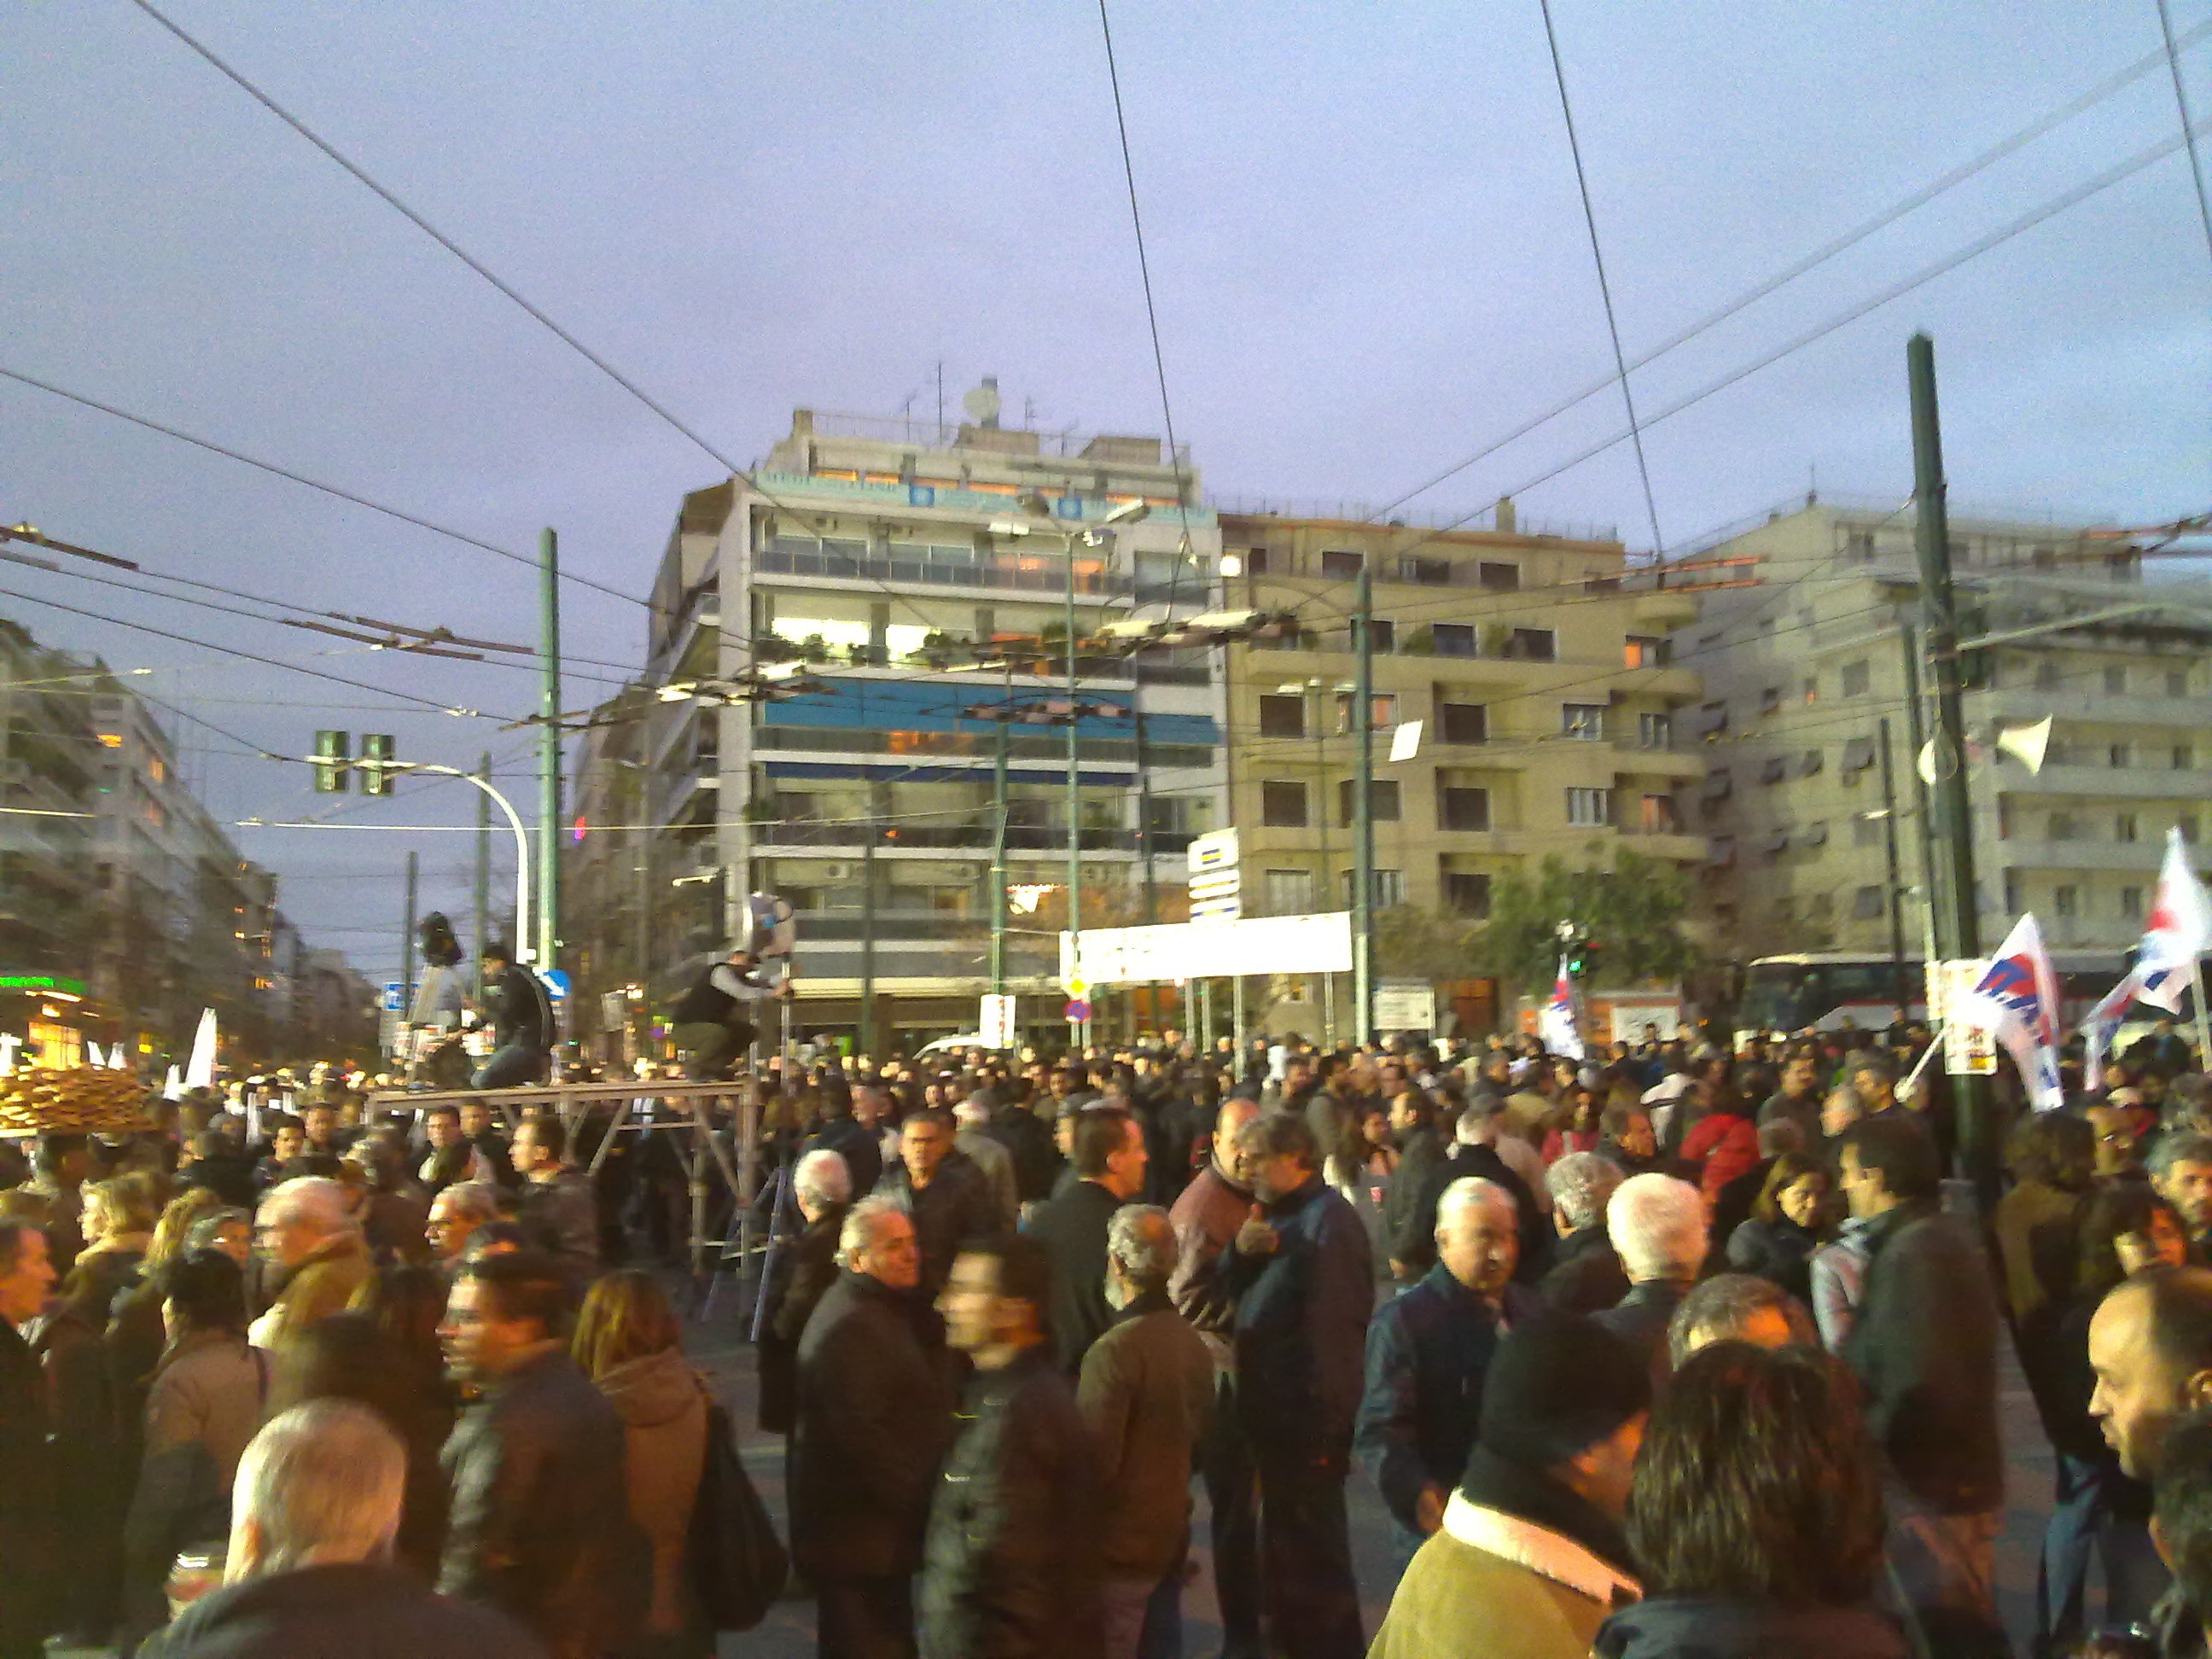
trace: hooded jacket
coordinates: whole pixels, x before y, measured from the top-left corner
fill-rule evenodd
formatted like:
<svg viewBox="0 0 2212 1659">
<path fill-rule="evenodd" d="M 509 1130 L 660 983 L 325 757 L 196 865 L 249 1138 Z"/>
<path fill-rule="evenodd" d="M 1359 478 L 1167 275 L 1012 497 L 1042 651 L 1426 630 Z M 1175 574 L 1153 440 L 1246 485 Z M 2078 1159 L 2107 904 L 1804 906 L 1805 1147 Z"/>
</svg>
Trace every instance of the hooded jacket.
<svg viewBox="0 0 2212 1659">
<path fill-rule="evenodd" d="M 705 1457 L 708 1403 L 700 1382 L 678 1347 L 672 1346 L 611 1368 L 596 1380 L 623 1419 L 625 1433 L 625 1475 L 631 1515 L 652 1545 L 653 1589 L 647 1630 L 663 1637 L 684 1630 L 693 1620 L 684 1571 L 689 1530 Z"/>
<path fill-rule="evenodd" d="M 1911 1649 L 1895 1621 L 1869 1607 L 1791 1609 L 1774 1606 L 1699 1598 L 1661 1597 L 1642 1602 L 1610 1616 L 1598 1632 L 1592 1651 L 1600 1659 L 1905 1659 Z"/>
</svg>

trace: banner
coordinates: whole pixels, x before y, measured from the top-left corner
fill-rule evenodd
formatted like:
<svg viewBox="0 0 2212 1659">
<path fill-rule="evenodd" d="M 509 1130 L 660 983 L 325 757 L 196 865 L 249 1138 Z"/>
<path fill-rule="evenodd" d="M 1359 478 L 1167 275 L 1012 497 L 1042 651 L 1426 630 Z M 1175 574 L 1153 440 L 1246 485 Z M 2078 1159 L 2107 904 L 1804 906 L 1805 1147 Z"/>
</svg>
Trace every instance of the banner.
<svg viewBox="0 0 2212 1659">
<path fill-rule="evenodd" d="M 2130 1002 L 2140 995 L 2142 987 L 2142 973 L 2139 963 L 2130 969 L 2084 1018 L 2081 1030 L 2085 1041 L 2084 1090 L 2093 1091 L 2103 1087 L 2103 1063 Z"/>
<path fill-rule="evenodd" d="M 2021 1072 L 2031 1106 L 2039 1110 L 2056 1109 L 2064 1103 L 2058 1067 L 2060 990 L 2033 914 L 2023 915 L 1982 976 L 1950 1012 L 1952 1017 L 1985 1025 L 2013 1057 Z"/>
<path fill-rule="evenodd" d="M 2197 960 L 2212 946 L 2212 906 L 2195 872 L 2179 827 L 2169 830 L 2166 849 L 2147 927 L 2137 952 L 2136 970 L 2142 982 L 2135 995 L 2140 1000 L 2170 1012 L 2179 1012 L 2183 991 L 2188 988 Z"/>
<path fill-rule="evenodd" d="M 1580 1061 L 1585 1058 L 1585 1050 L 1577 1021 L 1571 979 L 1564 956 L 1560 961 L 1552 995 L 1538 1014 L 1539 1036 L 1548 1052 Z"/>
</svg>

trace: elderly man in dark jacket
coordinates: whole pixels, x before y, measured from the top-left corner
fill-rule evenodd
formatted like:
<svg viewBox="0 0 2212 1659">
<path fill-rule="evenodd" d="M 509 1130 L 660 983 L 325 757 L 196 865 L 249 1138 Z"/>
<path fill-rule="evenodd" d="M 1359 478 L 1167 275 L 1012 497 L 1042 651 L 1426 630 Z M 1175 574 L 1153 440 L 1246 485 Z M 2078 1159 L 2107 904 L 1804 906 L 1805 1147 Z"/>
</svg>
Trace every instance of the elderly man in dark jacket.
<svg viewBox="0 0 2212 1659">
<path fill-rule="evenodd" d="M 932 1500 L 920 1596 L 921 1659 L 1099 1659 L 1101 1632 L 1097 1614 L 1097 1479 L 1093 1447 L 1069 1386 L 1054 1364 L 1044 1340 L 1043 1311 L 1049 1295 L 1050 1262 L 1036 1240 L 1016 1235 L 963 1248 L 940 1302 L 951 1346 L 968 1354 L 976 1369 L 962 1401 L 962 1427 Z"/>
<path fill-rule="evenodd" d="M 1239 1135 L 1239 1166 L 1259 1202 L 1237 1234 L 1220 1274 L 1224 1292 L 1234 1297 L 1237 1419 L 1254 1455 L 1259 1497 L 1261 1590 L 1271 1643 L 1288 1659 L 1358 1659 L 1364 1646 L 1350 1554 L 1344 1488 L 1362 1390 L 1361 1358 L 1373 1294 L 1371 1259 L 1364 1225 L 1347 1202 L 1323 1182 L 1310 1128 L 1302 1117 L 1275 1112 L 1254 1119 Z"/>
<path fill-rule="evenodd" d="M 896 1206 L 880 1198 L 854 1205 L 843 1224 L 838 1278 L 823 1296 L 799 1341 L 789 1490 L 792 1552 L 796 1567 L 817 1588 L 819 1652 L 824 1659 L 909 1659 L 915 1650 L 912 1578 L 920 1565 L 933 1482 L 951 1428 L 952 1394 L 920 1328 L 935 1318 L 916 1294 L 921 1264 L 911 1222 Z"/>
<path fill-rule="evenodd" d="M 849 1172 L 849 1189 L 855 1196 L 865 1196 L 874 1190 L 882 1175 L 882 1156 L 878 1130 L 855 1119 L 849 1090 L 834 1085 L 823 1089 L 820 1126 L 803 1147 L 801 1157 L 820 1149 L 836 1152 L 843 1158 Z"/>
<path fill-rule="evenodd" d="M 1108 1236 L 1108 1298 L 1119 1310 L 1115 1323 L 1091 1346 L 1083 1362 L 1077 1402 L 1097 1443 L 1103 1500 L 1101 1604 L 1106 1659 L 1131 1659 L 1161 1649 L 1145 1637 L 1180 1631 L 1180 1599 L 1188 1537 L 1189 1484 L 1194 1456 L 1214 1403 L 1214 1364 L 1208 1347 L 1168 1300 L 1167 1284 L 1176 1259 L 1175 1232 L 1166 1211 L 1152 1206 L 1127 1206 L 1115 1213 Z"/>
<path fill-rule="evenodd" d="M 589 1659 L 635 1638 L 650 1593 L 650 1549 L 631 1516 L 625 1479 L 625 1429 L 615 1408 L 570 1358 L 558 1334 L 568 1305 L 563 1280 L 551 1260 L 527 1251 L 478 1258 L 461 1269 L 438 1332 L 450 1374 L 477 1395 L 461 1413 L 441 1456 L 453 1491 L 448 1527 L 436 1583 L 440 1594 L 495 1606 L 536 1632 L 559 1659 Z"/>
<path fill-rule="evenodd" d="M 1437 1263 L 1422 1280 L 1376 1311 L 1366 1337 L 1366 1386 L 1357 1430 L 1357 1443 L 1396 1523 L 1401 1551 L 1407 1557 L 1441 1526 L 1444 1507 L 1462 1474 L 1480 1424 L 1485 1375 L 1504 1330 L 1539 1305 L 1535 1292 L 1510 1283 L 1518 1258 L 1517 1214 L 1511 1194 L 1480 1178 L 1467 1178 L 1448 1187 L 1439 1201 L 1437 1224 Z"/>
<path fill-rule="evenodd" d="M 850 1209 L 850 1173 L 840 1153 L 818 1148 L 804 1155 L 791 1170 L 794 1200 L 804 1222 L 803 1230 L 781 1249 L 762 1295 L 766 1320 L 758 1328 L 759 1423 L 763 1431 L 789 1434 L 794 1424 L 796 1353 L 811 1314 L 839 1275 L 838 1251 L 844 1220 Z"/>
<path fill-rule="evenodd" d="M 1966 1654 L 2005 1651 L 1994 1600 L 1994 1541 L 2003 1516 L 2003 1455 L 1996 1424 L 1997 1304 L 1984 1253 L 1968 1226 L 1937 1209 L 1941 1168 L 1933 1137 L 1911 1115 L 1893 1111 L 1863 1118 L 1839 1142 L 1840 1181 L 1854 1218 L 1872 1224 L 1866 1235 L 1869 1259 L 1856 1322 L 1840 1353 L 1867 1389 L 1869 1428 L 1884 1451 L 1890 1477 L 1890 1555 L 1899 1581 L 1939 1651 Z"/>
<path fill-rule="evenodd" d="M 1612 1195 L 1625 1178 L 1620 1167 L 1597 1152 L 1569 1152 L 1558 1158 L 1547 1170 L 1547 1184 L 1553 1200 L 1553 1224 L 1559 1233 L 1551 1266 L 1538 1287 L 1549 1304 L 1579 1314 L 1593 1314 L 1615 1305 L 1630 1292 L 1630 1280 L 1609 1237 L 1606 1215 Z"/>
<path fill-rule="evenodd" d="M 965 1242 L 991 1237 L 1003 1228 L 997 1203 L 980 1169 L 955 1146 L 956 1126 L 949 1110 L 928 1107 L 909 1114 L 901 1126 L 899 1161 L 884 1169 L 875 1194 L 891 1201 L 911 1219 L 921 1255 L 921 1290 L 933 1300 L 946 1282 L 953 1259 Z"/>
</svg>

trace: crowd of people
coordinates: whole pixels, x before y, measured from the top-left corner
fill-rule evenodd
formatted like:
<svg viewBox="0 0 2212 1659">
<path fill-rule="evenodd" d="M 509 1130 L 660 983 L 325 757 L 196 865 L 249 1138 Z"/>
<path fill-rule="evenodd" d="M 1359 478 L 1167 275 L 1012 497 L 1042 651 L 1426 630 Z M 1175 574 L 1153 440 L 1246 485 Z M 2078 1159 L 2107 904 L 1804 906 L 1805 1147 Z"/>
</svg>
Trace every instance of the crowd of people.
<svg viewBox="0 0 2212 1659">
<path fill-rule="evenodd" d="M 1994 1561 L 2008 1468 L 1996 1401 L 2002 1346 L 2014 1345 L 2056 1459 L 2056 1502 L 2039 1562 L 2034 1655 L 2205 1653 L 2211 1589 L 2212 1406 L 2212 1085 L 2183 1045 L 2138 1051 L 2066 1110 L 2006 1113 L 2006 1182 L 1986 1213 L 1951 1182 L 1959 1127 L 1918 1029 L 1723 1046 L 1650 1039 L 1574 1061 L 1527 1040 L 1322 1051 L 1296 1039 L 1202 1049 L 1176 1033 L 1119 1051 L 775 1063 L 759 1086 L 758 1149 L 757 1427 L 785 1438 L 790 1562 L 825 1656 L 1179 1656 L 1200 1489 L 1225 1659 L 1608 1655 L 1643 1659 L 2003 1655 Z M 43 1137 L 0 1191 L 0 1659 L 39 1654 L 47 1636 L 172 1658 L 257 1653 L 698 1656 L 714 1650 L 696 1536 L 717 1413 L 682 1349 L 684 1170 L 598 1111 L 506 1121 L 483 1102 L 375 1115 L 337 1077 L 283 1109 L 273 1084 L 174 1103 L 155 1133 Z M 1364 1624 L 1346 1504 L 1351 1481 L 1370 1481 L 1393 1527 L 1395 1582 L 1378 1628 Z"/>
</svg>

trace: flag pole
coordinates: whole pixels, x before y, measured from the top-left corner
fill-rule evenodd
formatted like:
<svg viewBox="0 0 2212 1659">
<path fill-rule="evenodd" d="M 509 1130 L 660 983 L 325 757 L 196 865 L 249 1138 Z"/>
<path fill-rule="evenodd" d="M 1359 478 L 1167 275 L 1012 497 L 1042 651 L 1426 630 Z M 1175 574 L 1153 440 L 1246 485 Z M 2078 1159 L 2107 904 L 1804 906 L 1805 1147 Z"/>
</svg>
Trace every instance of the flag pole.
<svg viewBox="0 0 2212 1659">
<path fill-rule="evenodd" d="M 2191 958 L 2191 978 L 2194 1005 L 2194 1022 L 2197 1041 L 2197 1069 L 2201 1071 L 2212 1065 L 2212 1024 L 2209 1024 L 2202 957 Z"/>
</svg>

